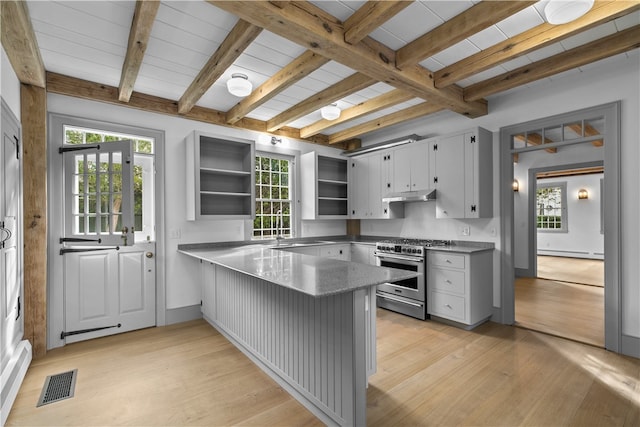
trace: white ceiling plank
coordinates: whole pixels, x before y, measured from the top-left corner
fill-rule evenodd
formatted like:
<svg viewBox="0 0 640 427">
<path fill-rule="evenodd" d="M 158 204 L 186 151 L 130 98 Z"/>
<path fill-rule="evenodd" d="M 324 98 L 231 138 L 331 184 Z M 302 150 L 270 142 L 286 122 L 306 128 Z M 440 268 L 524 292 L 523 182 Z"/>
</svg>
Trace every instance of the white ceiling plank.
<svg viewBox="0 0 640 427">
<path fill-rule="evenodd" d="M 210 27 L 206 36 L 188 31 L 185 31 L 164 22 L 159 21 L 154 23 L 151 34 L 151 38 L 169 42 L 188 50 L 195 51 L 210 55 L 224 40 L 228 34 L 226 30 L 215 27 Z"/>
<path fill-rule="evenodd" d="M 116 68 L 94 63 L 85 59 L 73 57 L 46 49 L 40 48 L 42 57 L 46 65 L 47 71 L 49 71 L 79 78 L 90 81 L 97 82 L 111 86 L 117 87 L 120 79 L 121 69 L 121 65 Z"/>
<path fill-rule="evenodd" d="M 494 25 L 487 28 L 480 32 L 475 34 L 467 39 L 477 47 L 482 50 L 486 49 L 507 39 L 503 32 L 501 31 Z"/>
<path fill-rule="evenodd" d="M 72 1 L 70 2 L 56 2 L 57 5 L 62 5 L 86 15 L 120 26 L 124 26 L 126 28 L 130 27 L 130 22 L 132 18 L 135 7 L 135 2 L 131 1 L 120 1 L 116 2 L 104 1 Z"/>
<path fill-rule="evenodd" d="M 280 36 L 266 30 L 263 30 L 253 43 L 256 45 L 272 50 L 289 57 L 293 60 L 305 52 L 307 49 Z"/>
<path fill-rule="evenodd" d="M 640 11 L 637 11 L 619 18 L 614 21 L 615 24 L 618 31 L 624 30 L 636 25 L 640 24 Z"/>
<path fill-rule="evenodd" d="M 427 1 L 421 0 L 420 3 L 434 14 L 444 21 L 448 20 L 461 13 L 473 6 L 473 2 L 467 0 L 449 1 L 433 1 L 431 0 Z M 431 30 L 426 30 L 425 33 L 429 31 Z"/>
<path fill-rule="evenodd" d="M 370 33 L 370 37 L 375 40 L 392 49 L 397 50 L 406 45 L 406 42 L 383 28 L 384 27 L 380 27 Z"/>
<path fill-rule="evenodd" d="M 317 1 L 318 0 L 310 2 L 319 8 L 332 15 L 344 22 L 357 10 L 366 2 L 362 1 L 329 1 L 323 0 Z"/>
<path fill-rule="evenodd" d="M 115 54 L 97 50 L 89 46 L 85 46 L 76 42 L 55 37 L 46 36 L 38 39 L 38 44 L 41 50 L 46 50 L 50 52 L 56 52 L 62 54 L 65 52 L 69 52 L 68 56 L 73 63 L 76 60 L 81 60 L 99 65 L 104 65 L 110 67 L 122 69 L 122 64 L 124 60 L 124 51 L 120 54 Z M 77 71 L 81 72 L 82 68 Z"/>
<path fill-rule="evenodd" d="M 431 57 L 433 59 L 446 66 L 453 64 L 480 51 L 480 49 L 470 42 L 465 39 L 442 51 Z"/>
<path fill-rule="evenodd" d="M 530 59 L 525 55 L 521 56 L 521 57 L 508 61 L 504 63 L 500 64 L 505 70 L 510 71 L 519 68 L 528 64 L 532 63 L 531 59 Z"/>
<path fill-rule="evenodd" d="M 69 41 L 75 42 L 81 45 L 94 48 L 101 51 L 112 54 L 122 54 L 123 48 L 127 42 L 127 35 L 123 33 L 119 40 L 107 40 L 76 32 L 69 29 L 50 24 L 49 22 L 32 19 L 32 22 L 37 38 L 52 37 Z"/>
<path fill-rule="evenodd" d="M 187 21 L 184 19 L 189 19 L 189 23 L 193 25 L 195 20 L 203 23 L 203 24 L 225 29 L 229 32 L 236 25 L 238 18 L 234 15 L 221 10 L 211 10 L 210 5 L 205 2 L 199 1 L 166 1 L 162 0 L 159 15 L 163 17 L 167 16 L 167 23 L 177 23 L 180 28 L 184 28 L 186 32 L 190 29 L 186 27 Z M 195 26 L 194 29 L 199 29 L 199 26 Z"/>
<path fill-rule="evenodd" d="M 445 67 L 442 63 L 432 57 L 424 60 L 419 63 L 427 69 L 433 72 L 435 72 Z"/>
<path fill-rule="evenodd" d="M 536 10 L 534 5 L 533 5 L 496 24 L 496 27 L 508 37 L 513 37 L 545 22 L 544 21 Z"/>
<path fill-rule="evenodd" d="M 545 47 L 528 53 L 526 56 L 533 62 L 535 62 L 555 55 L 566 51 L 560 43 L 555 43 Z"/>
<path fill-rule="evenodd" d="M 560 42 L 563 47 L 567 50 L 569 50 L 615 33 L 617 32 L 616 25 L 612 22 L 608 22 L 570 37 Z"/>
<path fill-rule="evenodd" d="M 415 2 L 401 11 L 381 26 L 385 30 L 399 39 L 407 43 L 412 41 L 434 28 L 442 24 L 444 21 L 419 2 Z M 372 38 L 376 34 L 378 32 L 372 32 Z"/>
<path fill-rule="evenodd" d="M 469 77 L 467 80 L 473 83 L 477 83 L 495 77 L 504 73 L 507 71 L 502 65 L 498 65 L 482 72 Z"/>
</svg>

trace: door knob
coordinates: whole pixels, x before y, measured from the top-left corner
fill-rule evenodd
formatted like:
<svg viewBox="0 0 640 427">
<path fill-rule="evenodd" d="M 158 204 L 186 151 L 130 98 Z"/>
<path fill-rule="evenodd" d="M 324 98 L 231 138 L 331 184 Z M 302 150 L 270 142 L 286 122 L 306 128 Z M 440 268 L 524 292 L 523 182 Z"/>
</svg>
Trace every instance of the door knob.
<svg viewBox="0 0 640 427">
<path fill-rule="evenodd" d="M 152 258 L 153 257 L 153 253 L 151 252 L 146 252 L 145 256 L 148 258 Z"/>
</svg>

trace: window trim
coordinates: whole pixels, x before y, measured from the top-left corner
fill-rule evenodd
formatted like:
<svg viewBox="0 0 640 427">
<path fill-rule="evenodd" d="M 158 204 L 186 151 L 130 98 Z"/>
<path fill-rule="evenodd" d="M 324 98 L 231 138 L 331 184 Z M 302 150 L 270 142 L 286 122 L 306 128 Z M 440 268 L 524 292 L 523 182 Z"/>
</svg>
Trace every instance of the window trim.
<svg viewBox="0 0 640 427">
<path fill-rule="evenodd" d="M 300 170 L 299 168 L 301 151 L 267 145 L 256 144 L 255 151 L 255 156 L 258 157 L 263 154 L 267 156 L 285 158 L 293 163 L 290 168 L 291 184 L 290 183 L 291 210 L 291 215 L 292 219 L 290 223 L 291 227 L 291 238 L 297 237 L 301 234 L 300 201 Z M 245 236 L 249 236 L 249 240 L 261 241 L 266 239 L 255 238 L 253 234 L 253 220 L 247 220 L 245 223 Z M 255 203 L 258 198 L 257 193 L 254 202 L 254 210 L 255 208 Z"/>
<path fill-rule="evenodd" d="M 561 188 L 561 228 L 551 229 L 547 229 L 543 228 L 541 229 L 536 227 L 536 231 L 540 233 L 568 233 L 568 224 L 567 189 L 567 182 L 565 181 L 548 182 L 540 183 L 536 180 L 535 206 L 537 207 L 537 190 L 542 188 L 546 188 L 557 187 Z M 536 209 L 536 225 L 538 215 Z"/>
</svg>

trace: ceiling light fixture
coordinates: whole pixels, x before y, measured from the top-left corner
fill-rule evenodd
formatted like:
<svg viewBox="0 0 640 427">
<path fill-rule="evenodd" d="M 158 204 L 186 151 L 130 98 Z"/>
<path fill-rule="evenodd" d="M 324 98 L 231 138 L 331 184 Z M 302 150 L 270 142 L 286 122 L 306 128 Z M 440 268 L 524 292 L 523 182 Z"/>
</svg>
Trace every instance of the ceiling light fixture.
<svg viewBox="0 0 640 427">
<path fill-rule="evenodd" d="M 240 73 L 233 73 L 231 77 L 227 82 L 227 88 L 229 93 L 235 96 L 240 97 L 245 97 L 249 95 L 252 91 L 252 84 L 248 79 L 247 75 Z"/>
<path fill-rule="evenodd" d="M 555 25 L 565 24 L 579 18 L 588 12 L 594 4 L 594 0 L 549 0 L 544 9 L 544 14 L 548 23 Z"/>
<path fill-rule="evenodd" d="M 341 111 L 341 109 L 336 105 L 338 104 L 334 103 L 327 106 L 321 108 L 321 115 L 323 119 L 331 121 L 331 120 L 335 120 L 340 117 Z"/>
</svg>

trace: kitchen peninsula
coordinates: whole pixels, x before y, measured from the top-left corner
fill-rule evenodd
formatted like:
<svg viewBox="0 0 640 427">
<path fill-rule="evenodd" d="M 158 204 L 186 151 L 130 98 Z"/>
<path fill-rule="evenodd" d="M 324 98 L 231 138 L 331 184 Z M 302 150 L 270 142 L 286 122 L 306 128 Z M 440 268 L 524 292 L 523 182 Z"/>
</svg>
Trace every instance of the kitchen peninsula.
<svg viewBox="0 0 640 427">
<path fill-rule="evenodd" d="M 369 375 L 375 372 L 375 285 L 415 277 L 417 273 L 291 252 L 269 245 L 248 244 L 244 246 L 232 246 L 180 245 L 179 252 L 200 260 L 203 286 L 202 309 L 204 318 L 250 358 L 277 382 L 325 423 L 341 425 L 366 425 L 366 391 Z"/>
</svg>

